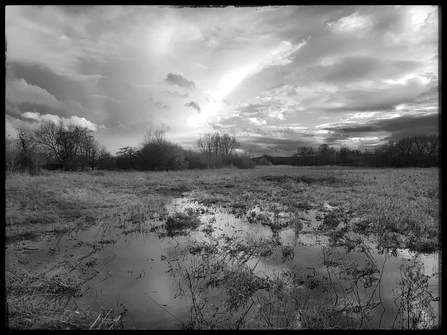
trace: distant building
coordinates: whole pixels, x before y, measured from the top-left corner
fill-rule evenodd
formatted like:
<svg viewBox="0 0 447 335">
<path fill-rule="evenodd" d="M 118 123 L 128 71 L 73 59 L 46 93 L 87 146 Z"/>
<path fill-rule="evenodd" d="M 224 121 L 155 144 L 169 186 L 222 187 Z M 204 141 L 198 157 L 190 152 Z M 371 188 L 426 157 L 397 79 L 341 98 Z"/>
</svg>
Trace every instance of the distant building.
<svg viewBox="0 0 447 335">
<path fill-rule="evenodd" d="M 278 157 L 267 155 L 263 155 L 263 156 L 251 158 L 251 160 L 255 162 L 258 165 L 296 165 L 295 160 L 296 162 L 296 160 L 294 156 L 288 157 Z"/>
</svg>

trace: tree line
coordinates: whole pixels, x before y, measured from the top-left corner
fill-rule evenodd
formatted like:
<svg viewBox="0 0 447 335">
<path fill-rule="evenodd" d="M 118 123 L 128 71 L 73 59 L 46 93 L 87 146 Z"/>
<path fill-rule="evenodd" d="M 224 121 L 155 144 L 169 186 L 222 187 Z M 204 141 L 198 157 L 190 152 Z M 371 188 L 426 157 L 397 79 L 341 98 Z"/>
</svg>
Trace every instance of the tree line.
<svg viewBox="0 0 447 335">
<path fill-rule="evenodd" d="M 10 139 L 7 134 L 5 138 L 5 155 L 6 171 L 13 172 L 27 172 L 33 175 L 39 174 L 42 168 L 53 170 L 58 169 L 62 169 L 66 171 L 84 170 L 87 165 L 93 170 L 98 166 L 102 158 L 108 153 L 105 147 L 100 144 L 93 136 L 93 132 L 86 127 L 85 128 L 73 125 L 72 124 L 67 127 L 61 122 L 57 124 L 53 122 L 45 122 L 34 132 L 27 132 L 22 129 L 18 130 L 16 139 Z"/>
<path fill-rule="evenodd" d="M 254 168 L 256 164 L 251 160 L 248 155 L 235 152 L 241 146 L 235 137 L 225 133 L 221 135 L 218 131 L 213 134 L 208 133 L 200 136 L 195 145 L 195 149 L 185 149 L 180 146 L 166 139 L 164 130 L 149 130 L 138 147 L 126 147 L 120 148 L 116 155 L 115 166 L 120 169 L 129 169 L 159 171 L 163 170 L 196 169 L 203 169 L 218 168 L 226 166 L 233 166 L 239 168 Z"/>
<path fill-rule="evenodd" d="M 166 139 L 164 130 L 148 131 L 141 142 L 135 147 L 128 146 L 120 148 L 115 156 L 95 139 L 91 130 L 71 124 L 67 127 L 61 122 L 57 124 L 50 121 L 41 124 L 39 128 L 33 132 L 27 132 L 22 129 L 18 130 L 16 139 L 12 139 L 6 134 L 5 149 L 6 172 L 27 172 L 33 175 L 40 174 L 41 169 L 54 170 L 59 169 L 67 171 L 85 170 L 86 166 L 92 169 L 147 170 L 151 171 L 189 169 L 205 169 L 232 166 L 239 168 L 254 168 L 255 164 L 246 154 L 241 154 L 236 152 L 240 145 L 235 136 L 217 133 L 201 135 L 197 141 L 194 149 L 188 150 Z"/>
<path fill-rule="evenodd" d="M 291 161 L 293 165 L 303 166 L 308 165 L 337 165 L 360 166 L 383 167 L 431 167 L 439 165 L 440 157 L 440 135 L 419 135 L 405 138 L 398 141 L 390 141 L 383 145 L 378 146 L 372 150 L 367 150 L 363 151 L 350 149 L 349 147 L 343 146 L 337 149 L 326 144 L 321 144 L 316 150 L 308 146 L 299 147 L 293 156 Z"/>
<path fill-rule="evenodd" d="M 95 139 L 91 130 L 71 124 L 67 127 L 61 122 L 57 124 L 50 121 L 41 124 L 39 128 L 33 132 L 27 132 L 22 129 L 18 130 L 16 140 L 5 136 L 5 167 L 7 172 L 27 172 L 33 175 L 39 174 L 42 168 L 50 170 L 61 169 L 67 171 L 85 170 L 86 166 L 90 169 L 147 170 L 153 171 L 189 169 L 206 169 L 232 166 L 245 169 L 265 164 L 288 164 L 296 166 L 327 165 L 365 166 L 378 167 L 430 167 L 439 165 L 440 157 L 440 135 L 421 135 L 410 137 L 397 141 L 391 141 L 372 150 L 353 150 L 346 146 L 335 148 L 323 143 L 316 149 L 309 146 L 300 146 L 292 157 L 273 157 L 265 155 L 261 157 L 251 158 L 246 154 L 239 154 L 240 144 L 234 135 L 218 132 L 201 135 L 197 140 L 193 149 L 186 149 L 168 140 L 163 130 L 149 130 L 139 144 L 134 147 L 129 146 L 120 148 L 114 156 Z"/>
</svg>

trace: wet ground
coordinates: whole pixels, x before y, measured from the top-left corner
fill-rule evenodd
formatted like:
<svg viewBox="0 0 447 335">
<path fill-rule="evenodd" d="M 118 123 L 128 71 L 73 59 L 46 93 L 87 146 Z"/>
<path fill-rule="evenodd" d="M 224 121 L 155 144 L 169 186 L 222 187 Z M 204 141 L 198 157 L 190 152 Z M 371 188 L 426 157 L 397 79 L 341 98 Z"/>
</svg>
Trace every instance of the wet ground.
<svg viewBox="0 0 447 335">
<path fill-rule="evenodd" d="M 93 310 L 104 308 L 118 309 L 122 305 L 127 309 L 126 328 L 177 329 L 190 318 L 185 298 L 178 295 L 176 281 L 170 272 L 169 261 L 175 260 L 184 247 L 193 243 L 203 242 L 230 237 L 273 240 L 277 241 L 277 246 L 269 256 L 256 263 L 256 271 L 259 276 L 285 269 L 297 268 L 308 269 L 323 274 L 327 269 L 325 249 L 330 243 L 330 232 L 321 229 L 323 223 L 331 225 L 330 216 L 337 208 L 326 203 L 322 206 L 290 212 L 278 204 L 259 204 L 249 209 L 243 205 L 209 204 L 205 206 L 197 202 L 195 192 L 188 192 L 171 201 L 135 208 L 129 207 L 121 208 L 109 219 L 101 222 L 84 231 L 75 231 L 41 241 L 24 241 L 7 246 L 6 252 L 20 252 L 20 262 L 25 269 L 46 273 L 59 271 L 62 265 L 83 288 L 76 302 L 80 306 L 88 306 Z M 393 292 L 400 277 L 400 266 L 412 263 L 416 255 L 406 250 L 397 249 L 393 255 L 379 252 L 376 247 L 377 243 L 374 236 L 353 235 L 364 239 L 364 244 L 371 247 L 371 256 L 382 271 L 380 292 L 375 292 L 374 300 L 380 299 L 383 303 L 374 311 L 373 328 L 390 326 L 394 318 L 395 305 Z M 429 287 L 435 298 L 440 296 L 438 254 L 416 256 L 423 263 L 423 273 L 429 277 Z M 198 217 L 200 225 L 184 232 L 168 233 L 166 229 L 166 219 L 177 213 Z M 344 247 L 334 247 L 331 251 L 344 259 L 355 260 L 363 256 L 354 249 L 348 253 Z M 219 291 L 210 291 L 211 298 L 219 301 Z M 439 302 L 432 302 L 434 309 L 439 311 Z M 344 223 L 340 222 L 338 228 L 342 229 Z M 348 216 L 346 220 L 356 219 Z"/>
</svg>

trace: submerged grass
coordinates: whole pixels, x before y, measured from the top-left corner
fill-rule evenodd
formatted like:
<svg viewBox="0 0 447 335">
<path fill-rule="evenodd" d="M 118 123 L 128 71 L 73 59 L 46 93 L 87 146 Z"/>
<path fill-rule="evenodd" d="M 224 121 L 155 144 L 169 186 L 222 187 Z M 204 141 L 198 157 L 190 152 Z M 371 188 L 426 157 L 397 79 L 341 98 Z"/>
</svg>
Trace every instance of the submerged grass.
<svg viewBox="0 0 447 335">
<path fill-rule="evenodd" d="M 415 260 L 413 265 L 401 267 L 401 279 L 395 289 L 397 311 L 394 322 L 383 323 L 382 318 L 386 310 L 381 297 L 380 289 L 386 261 L 380 266 L 373 260 L 371 247 L 365 245 L 363 239 L 355 239 L 353 248 L 344 247 L 346 253 L 353 251 L 362 256 L 349 260 L 340 249 L 340 245 L 323 248 L 320 265 L 310 268 L 292 267 L 288 269 L 267 271 L 257 267 L 261 259 L 267 260 L 277 246 L 277 241 L 258 239 L 247 244 L 242 238 L 234 236 L 223 241 L 211 238 L 208 242 L 193 241 L 172 258 L 167 260 L 172 276 L 177 279 L 178 295 L 187 297 L 190 319 L 182 324 L 182 328 L 191 330 L 212 329 L 336 329 L 344 328 L 361 329 L 430 329 L 436 327 L 436 314 L 430 304 L 434 299 L 428 287 L 428 276 L 423 274 L 423 264 Z M 220 292 L 218 300 L 210 298 L 209 293 L 216 290 Z M 290 251 L 286 246 L 282 246 L 283 256 Z M 380 315 L 379 320 L 373 319 L 376 315 Z M 289 259 L 295 256 L 288 254 Z"/>
</svg>

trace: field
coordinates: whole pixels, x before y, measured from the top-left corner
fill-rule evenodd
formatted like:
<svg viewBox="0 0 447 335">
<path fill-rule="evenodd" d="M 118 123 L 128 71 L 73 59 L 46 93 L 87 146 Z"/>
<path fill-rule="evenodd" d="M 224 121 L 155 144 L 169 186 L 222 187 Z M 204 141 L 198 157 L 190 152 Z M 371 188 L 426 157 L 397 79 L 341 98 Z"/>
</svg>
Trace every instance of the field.
<svg viewBox="0 0 447 335">
<path fill-rule="evenodd" d="M 223 169 L 201 171 L 139 172 L 92 171 L 86 172 L 49 172 L 42 176 L 10 175 L 6 180 L 5 276 L 8 322 L 11 329 L 90 329 L 185 328 L 189 329 L 228 328 L 434 328 L 438 321 L 438 268 L 427 269 L 440 254 L 439 173 L 438 169 L 372 169 L 329 167 L 258 166 L 253 170 Z"/>
</svg>

